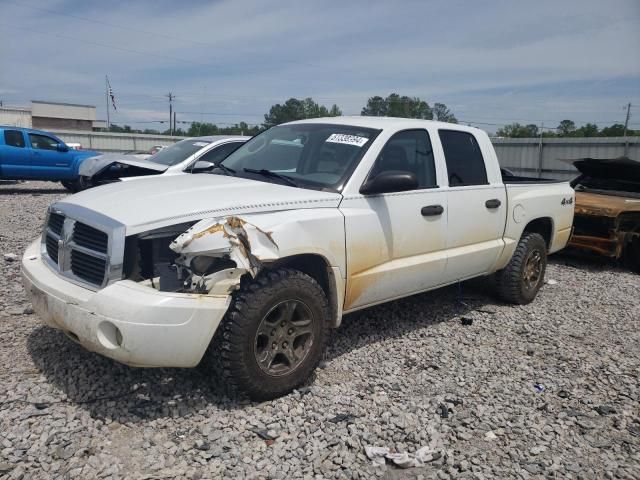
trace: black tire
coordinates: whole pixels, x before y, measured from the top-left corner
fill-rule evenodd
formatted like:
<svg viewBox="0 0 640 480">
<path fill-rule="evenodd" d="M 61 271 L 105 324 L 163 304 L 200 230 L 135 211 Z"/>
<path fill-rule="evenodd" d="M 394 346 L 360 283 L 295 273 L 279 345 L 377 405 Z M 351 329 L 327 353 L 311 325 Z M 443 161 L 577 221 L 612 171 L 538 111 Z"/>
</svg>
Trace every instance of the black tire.
<svg viewBox="0 0 640 480">
<path fill-rule="evenodd" d="M 547 251 L 546 242 L 540 234 L 525 232 L 521 238 L 511 259 L 507 266 L 495 274 L 497 293 L 502 300 L 514 304 L 528 304 L 535 298 L 544 281 L 547 262 Z M 531 268 L 534 263 L 538 265 L 536 269 Z M 534 269 L 538 274 L 533 274 Z"/>
<path fill-rule="evenodd" d="M 61 181 L 61 184 L 68 190 L 72 193 L 76 193 L 83 190 L 90 188 L 92 186 L 90 180 L 86 177 L 81 176 L 76 179 L 72 181 Z"/>
<path fill-rule="evenodd" d="M 256 279 L 242 286 L 235 296 L 234 300 L 221 325 L 220 352 L 213 350 L 210 354 L 221 356 L 224 375 L 232 386 L 256 400 L 267 400 L 286 394 L 303 383 L 309 377 L 320 361 L 328 335 L 330 319 L 330 308 L 324 291 L 313 278 L 297 270 L 282 268 L 275 270 L 266 270 Z M 288 317 L 287 326 L 283 320 Z"/>
</svg>

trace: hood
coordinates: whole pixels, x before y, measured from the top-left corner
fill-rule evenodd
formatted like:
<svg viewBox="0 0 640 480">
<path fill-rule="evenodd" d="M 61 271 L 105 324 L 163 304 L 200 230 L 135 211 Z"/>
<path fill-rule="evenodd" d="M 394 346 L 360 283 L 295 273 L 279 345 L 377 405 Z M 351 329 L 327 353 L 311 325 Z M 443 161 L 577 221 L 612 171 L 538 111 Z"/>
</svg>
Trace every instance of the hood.
<svg viewBox="0 0 640 480">
<path fill-rule="evenodd" d="M 166 226 L 194 220 L 246 213 L 278 211 L 296 209 L 330 207 L 337 208 L 342 198 L 342 194 L 286 186 L 242 178 L 210 174 L 185 175 L 149 177 L 135 181 L 114 183 L 81 192 L 66 198 L 56 204 L 62 207 L 66 204 L 76 206 L 97 212 L 125 225 L 127 235 L 134 234 Z"/>
<path fill-rule="evenodd" d="M 640 161 L 634 160 L 627 157 L 620 157 L 612 159 L 602 159 L 586 158 L 574 160 L 565 160 L 574 166 L 580 173 L 596 178 L 631 181 L 634 182 L 640 182 Z"/>
<path fill-rule="evenodd" d="M 592 215 L 608 217 L 617 217 L 620 213 L 627 212 L 640 212 L 640 199 L 630 198 L 586 192 L 576 192 L 575 201 L 575 215 Z"/>
<path fill-rule="evenodd" d="M 104 154 L 85 159 L 79 166 L 79 175 L 89 177 L 91 177 L 103 171 L 110 166 L 116 164 L 120 164 L 132 166 L 160 173 L 167 170 L 168 166 L 137 158 L 133 155 L 115 154 Z"/>
</svg>

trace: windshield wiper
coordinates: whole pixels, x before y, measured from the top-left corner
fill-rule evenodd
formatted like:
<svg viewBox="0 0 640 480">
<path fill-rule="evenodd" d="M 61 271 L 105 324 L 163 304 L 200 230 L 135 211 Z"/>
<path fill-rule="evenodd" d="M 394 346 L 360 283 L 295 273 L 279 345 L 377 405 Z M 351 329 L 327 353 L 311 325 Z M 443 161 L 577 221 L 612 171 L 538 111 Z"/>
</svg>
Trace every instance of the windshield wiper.
<svg viewBox="0 0 640 480">
<path fill-rule="evenodd" d="M 295 187 L 299 187 L 299 184 L 289 177 L 270 170 L 265 169 L 261 169 L 243 168 L 243 172 L 252 173 L 268 177 L 276 178 L 284 181 L 290 185 Z"/>
<path fill-rule="evenodd" d="M 211 171 L 212 172 L 217 169 L 223 170 L 222 171 L 226 174 L 224 175 L 233 176 L 237 173 L 236 172 L 235 170 L 222 164 L 223 163 L 217 163 Z"/>
</svg>

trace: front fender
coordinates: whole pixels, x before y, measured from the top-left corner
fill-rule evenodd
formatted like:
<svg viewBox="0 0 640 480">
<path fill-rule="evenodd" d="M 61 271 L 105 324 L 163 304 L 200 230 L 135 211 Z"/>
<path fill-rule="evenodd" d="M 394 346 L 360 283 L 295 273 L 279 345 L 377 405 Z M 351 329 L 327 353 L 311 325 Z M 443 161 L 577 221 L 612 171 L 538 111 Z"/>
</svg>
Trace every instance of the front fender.
<svg viewBox="0 0 640 480">
<path fill-rule="evenodd" d="M 220 256 L 229 255 L 240 268 L 244 268 L 255 276 L 260 268 L 261 264 L 273 262 L 291 256 L 303 254 L 315 254 L 325 258 L 329 266 L 338 268 L 342 277 L 346 276 L 346 263 L 344 217 L 337 208 L 313 208 L 222 217 L 200 221 L 174 240 L 171 247 L 175 252 L 188 257 L 194 257 L 199 255 Z"/>
</svg>

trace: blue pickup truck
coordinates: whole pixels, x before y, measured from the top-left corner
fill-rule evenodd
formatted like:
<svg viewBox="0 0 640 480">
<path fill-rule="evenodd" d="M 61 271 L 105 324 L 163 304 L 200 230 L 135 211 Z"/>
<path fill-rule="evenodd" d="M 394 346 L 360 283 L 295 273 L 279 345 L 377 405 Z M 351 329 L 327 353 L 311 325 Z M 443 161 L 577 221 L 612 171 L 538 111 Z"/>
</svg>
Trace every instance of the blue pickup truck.
<svg viewBox="0 0 640 480">
<path fill-rule="evenodd" d="M 61 140 L 48 132 L 30 129 L 5 126 L 0 126 L 0 180 L 33 180 L 60 181 L 64 187 L 73 192 L 81 190 L 88 186 L 78 174 L 79 166 L 83 160 L 100 154 L 99 152 L 86 150 L 79 151 L 71 149 Z"/>
</svg>

